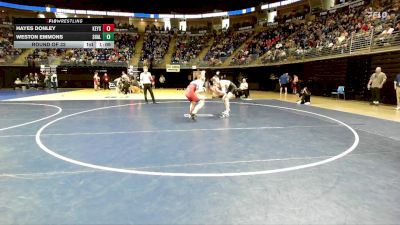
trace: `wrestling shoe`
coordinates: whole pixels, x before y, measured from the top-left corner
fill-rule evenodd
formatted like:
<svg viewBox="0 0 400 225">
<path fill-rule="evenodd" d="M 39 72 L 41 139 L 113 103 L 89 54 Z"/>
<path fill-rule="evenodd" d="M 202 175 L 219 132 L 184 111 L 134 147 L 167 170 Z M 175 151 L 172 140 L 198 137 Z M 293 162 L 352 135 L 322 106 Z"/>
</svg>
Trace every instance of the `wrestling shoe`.
<svg viewBox="0 0 400 225">
<path fill-rule="evenodd" d="M 228 118 L 230 116 L 229 113 L 225 112 L 223 112 L 220 114 L 220 118 Z"/>
<path fill-rule="evenodd" d="M 196 121 L 197 117 L 197 115 L 192 113 L 190 113 L 190 119 L 194 121 Z"/>
</svg>

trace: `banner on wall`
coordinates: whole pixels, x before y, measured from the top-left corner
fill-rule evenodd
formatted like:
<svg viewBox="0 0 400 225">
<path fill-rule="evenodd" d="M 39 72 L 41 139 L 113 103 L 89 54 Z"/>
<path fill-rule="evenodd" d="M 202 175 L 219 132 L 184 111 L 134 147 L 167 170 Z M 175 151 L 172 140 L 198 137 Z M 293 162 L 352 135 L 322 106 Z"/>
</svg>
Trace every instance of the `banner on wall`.
<svg viewBox="0 0 400 225">
<path fill-rule="evenodd" d="M 364 5 L 364 1 L 362 0 L 360 1 L 356 1 L 350 4 L 349 7 L 351 8 L 360 7 L 358 6 L 363 6 Z"/>
<path fill-rule="evenodd" d="M 166 72 L 180 72 L 180 65 L 178 65 L 166 64 Z"/>
<path fill-rule="evenodd" d="M 320 16 L 327 15 L 328 12 L 331 13 L 335 13 L 337 9 L 339 9 L 348 6 L 349 8 L 353 8 L 363 6 L 365 4 L 364 0 L 356 0 L 358 1 L 348 2 L 341 4 L 336 5 L 328 10 L 328 11 L 320 12 Z"/>
<path fill-rule="evenodd" d="M 245 27 L 241 27 L 240 26 L 239 31 L 245 30 L 249 30 L 254 28 L 251 26 L 247 26 Z"/>
</svg>

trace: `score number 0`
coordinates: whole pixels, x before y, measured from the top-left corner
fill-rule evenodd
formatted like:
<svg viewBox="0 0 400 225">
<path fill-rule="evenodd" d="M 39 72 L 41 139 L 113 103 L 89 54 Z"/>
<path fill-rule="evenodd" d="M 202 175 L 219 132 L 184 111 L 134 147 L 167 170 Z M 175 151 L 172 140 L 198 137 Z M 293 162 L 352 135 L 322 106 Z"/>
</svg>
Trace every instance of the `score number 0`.
<svg viewBox="0 0 400 225">
<path fill-rule="evenodd" d="M 103 24 L 103 32 L 114 32 L 114 24 Z"/>
<path fill-rule="evenodd" d="M 103 31 L 102 40 L 105 41 L 114 41 L 114 24 L 103 24 Z"/>
</svg>

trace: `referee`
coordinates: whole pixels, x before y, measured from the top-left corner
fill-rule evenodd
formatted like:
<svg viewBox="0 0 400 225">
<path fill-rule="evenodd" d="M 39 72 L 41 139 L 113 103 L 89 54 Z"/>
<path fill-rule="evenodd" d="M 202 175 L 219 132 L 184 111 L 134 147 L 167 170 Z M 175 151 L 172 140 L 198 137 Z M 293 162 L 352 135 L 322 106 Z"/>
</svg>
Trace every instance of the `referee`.
<svg viewBox="0 0 400 225">
<path fill-rule="evenodd" d="M 143 71 L 140 75 L 140 81 L 143 86 L 144 93 L 144 97 L 147 104 L 148 103 L 147 96 L 147 90 L 149 90 L 152 100 L 155 105 L 156 101 L 155 103 L 154 93 L 153 95 L 151 80 L 152 82 L 152 76 L 150 72 L 148 72 L 148 67 L 146 66 L 143 67 Z"/>
</svg>

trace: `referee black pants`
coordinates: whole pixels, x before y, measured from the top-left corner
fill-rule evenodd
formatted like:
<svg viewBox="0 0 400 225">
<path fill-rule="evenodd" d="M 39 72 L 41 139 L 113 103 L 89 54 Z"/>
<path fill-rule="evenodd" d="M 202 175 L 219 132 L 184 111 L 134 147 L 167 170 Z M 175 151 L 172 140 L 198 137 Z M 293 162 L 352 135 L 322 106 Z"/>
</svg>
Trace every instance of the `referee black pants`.
<svg viewBox="0 0 400 225">
<path fill-rule="evenodd" d="M 151 84 L 143 84 L 144 96 L 146 102 L 148 102 L 147 97 L 147 90 L 149 91 L 152 99 L 153 103 L 155 103 L 154 95 L 153 93 Z"/>
<path fill-rule="evenodd" d="M 379 103 L 380 99 L 380 88 L 378 88 L 374 87 L 376 88 L 371 88 L 372 99 L 373 103 L 374 101 L 378 101 Z"/>
</svg>

